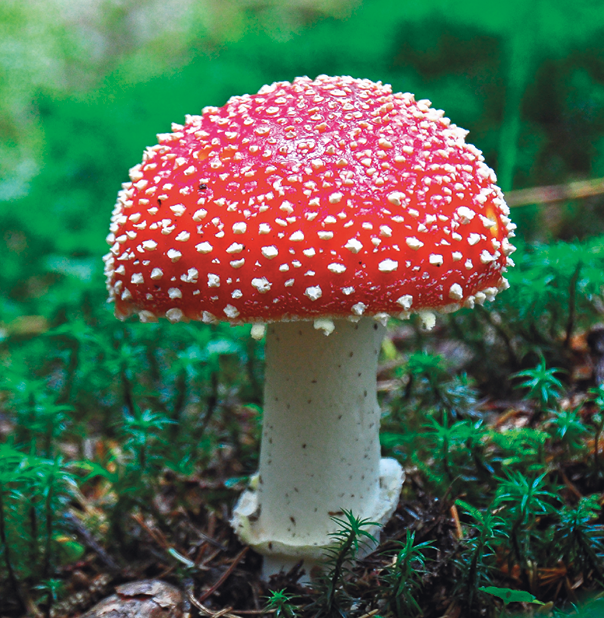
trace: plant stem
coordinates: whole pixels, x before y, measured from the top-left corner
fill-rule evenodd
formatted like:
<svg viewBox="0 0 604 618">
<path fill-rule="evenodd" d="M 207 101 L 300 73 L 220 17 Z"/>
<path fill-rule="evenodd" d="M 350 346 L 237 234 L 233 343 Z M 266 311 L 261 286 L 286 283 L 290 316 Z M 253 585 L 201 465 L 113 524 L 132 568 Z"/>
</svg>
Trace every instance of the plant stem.
<svg viewBox="0 0 604 618">
<path fill-rule="evenodd" d="M 602 432 L 604 428 L 604 411 L 600 413 L 602 417 L 596 431 L 594 438 L 594 461 L 596 476 L 596 481 L 600 475 L 599 447 L 599 439 Z"/>
<path fill-rule="evenodd" d="M 53 519 L 52 502 L 55 477 L 55 470 L 53 466 L 53 469 L 47 482 L 48 482 L 45 506 L 46 543 L 44 561 L 42 573 L 42 579 L 48 579 L 50 575 L 51 565 L 52 536 L 53 526 Z"/>
<path fill-rule="evenodd" d="M 26 611 L 26 606 L 21 594 L 20 588 L 12 564 L 11 549 L 9 545 L 6 532 L 5 511 L 4 491 L 1 485 L 0 487 L 0 542 L 4 549 L 4 559 L 11 587 L 15 594 L 20 605 L 20 609 L 24 612 Z"/>
<path fill-rule="evenodd" d="M 574 328 L 576 313 L 576 298 L 577 284 L 582 266 L 582 262 L 579 261 L 571 277 L 569 287 L 569 313 L 566 328 L 566 333 L 564 342 L 564 346 L 567 350 L 569 348 L 573 330 Z"/>
</svg>

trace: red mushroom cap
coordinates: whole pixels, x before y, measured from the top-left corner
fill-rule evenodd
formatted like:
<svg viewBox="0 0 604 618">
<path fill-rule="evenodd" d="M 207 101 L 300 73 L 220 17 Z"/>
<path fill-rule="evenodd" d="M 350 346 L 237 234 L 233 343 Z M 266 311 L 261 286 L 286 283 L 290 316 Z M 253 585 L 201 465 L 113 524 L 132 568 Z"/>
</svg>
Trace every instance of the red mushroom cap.
<svg viewBox="0 0 604 618">
<path fill-rule="evenodd" d="M 416 101 L 411 94 L 392 93 L 389 85 L 345 77 L 320 76 L 315 80 L 300 78 L 263 87 L 258 94 L 232 97 L 223 108 L 206 107 L 200 116 L 187 116 L 185 125 L 172 125 L 172 133 L 158 135 L 159 144 L 146 150 L 142 163 L 130 171 L 131 182 L 124 184 L 114 211 L 109 242 L 112 251 L 105 257 L 108 288 L 120 318 L 137 311 L 143 320 L 165 316 L 174 321 L 182 319 L 220 319 L 234 322 L 389 314 L 429 309 L 452 310 L 493 295 L 506 284 L 502 276 L 513 248 L 508 241 L 514 227 L 492 170 L 484 164 L 480 151 L 463 141 L 467 132 L 453 125 L 426 101 Z"/>
</svg>

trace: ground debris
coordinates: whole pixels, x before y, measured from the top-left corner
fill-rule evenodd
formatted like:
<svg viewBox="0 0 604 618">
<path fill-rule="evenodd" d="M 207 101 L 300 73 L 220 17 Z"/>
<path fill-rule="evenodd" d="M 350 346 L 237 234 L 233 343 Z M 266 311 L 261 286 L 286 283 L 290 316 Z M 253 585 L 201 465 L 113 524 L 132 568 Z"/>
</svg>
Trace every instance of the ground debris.
<svg viewBox="0 0 604 618">
<path fill-rule="evenodd" d="M 183 614 L 183 595 L 178 588 L 159 580 L 143 580 L 122 585 L 116 587 L 116 593 L 100 602 L 80 618 L 181 618 Z"/>
</svg>

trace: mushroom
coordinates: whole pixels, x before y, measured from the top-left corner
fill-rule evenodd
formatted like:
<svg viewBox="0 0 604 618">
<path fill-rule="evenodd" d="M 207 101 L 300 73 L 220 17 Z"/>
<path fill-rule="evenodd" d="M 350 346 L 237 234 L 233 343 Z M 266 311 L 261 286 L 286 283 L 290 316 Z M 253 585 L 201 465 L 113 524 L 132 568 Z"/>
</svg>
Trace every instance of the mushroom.
<svg viewBox="0 0 604 618">
<path fill-rule="evenodd" d="M 379 434 L 380 413 L 376 396 L 377 361 L 386 318 L 419 313 L 427 327 L 434 325 L 433 311 L 449 312 L 491 299 L 508 284 L 502 274 L 511 263 L 513 225 L 494 174 L 475 147 L 464 142 L 467 132 L 452 124 L 426 100 L 416 101 L 411 94 L 392 93 L 389 85 L 348 77 L 319 76 L 315 81 L 305 77 L 264 87 L 257 94 L 232 97 L 223 108 L 209 107 L 158 137 L 158 144 L 146 150 L 142 163 L 131 169 L 113 213 L 106 266 L 108 290 L 120 319 L 136 312 L 144 323 L 155 319 L 252 322 L 252 335 L 261 336 L 263 323 L 268 323 L 263 426 L 259 471 L 250 489 L 243 494 L 234 510 L 233 524 L 241 539 L 265 555 L 264 577 L 303 559 L 307 568 L 321 559 L 335 526 L 331 516 L 345 509 L 376 522 L 386 522 L 396 506 L 404 475 L 400 465 L 392 459 L 380 459 Z"/>
</svg>

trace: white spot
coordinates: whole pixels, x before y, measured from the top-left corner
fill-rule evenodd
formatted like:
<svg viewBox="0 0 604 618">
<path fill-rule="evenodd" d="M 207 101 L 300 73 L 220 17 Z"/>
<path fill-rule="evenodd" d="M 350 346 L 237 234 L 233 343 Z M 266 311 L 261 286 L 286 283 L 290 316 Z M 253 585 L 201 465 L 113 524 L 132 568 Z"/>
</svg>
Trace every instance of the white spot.
<svg viewBox="0 0 604 618">
<path fill-rule="evenodd" d="M 390 317 L 389 313 L 381 312 L 374 315 L 373 319 L 379 322 L 385 327 L 387 326 Z"/>
<path fill-rule="evenodd" d="M 234 299 L 238 299 L 242 297 L 243 295 L 242 291 L 240 289 L 236 289 L 231 293 L 231 297 Z"/>
<path fill-rule="evenodd" d="M 424 244 L 424 243 L 416 238 L 417 237 L 409 237 L 405 239 L 406 244 L 412 249 L 417 250 L 425 245 Z"/>
<path fill-rule="evenodd" d="M 495 298 L 499 290 L 497 287 L 492 287 L 484 289 L 484 292 L 486 296 L 486 299 L 492 302 Z"/>
<path fill-rule="evenodd" d="M 261 251 L 262 255 L 268 259 L 272 259 L 278 255 L 278 249 L 274 246 L 270 245 L 272 246 L 266 246 L 261 248 Z"/>
<path fill-rule="evenodd" d="M 481 220 L 485 228 L 492 228 L 497 226 L 497 222 L 486 217 L 487 216 L 480 215 Z"/>
<path fill-rule="evenodd" d="M 344 287 L 343 289 L 342 287 L 342 291 L 347 297 L 355 292 L 355 288 L 353 287 Z"/>
<path fill-rule="evenodd" d="M 132 275 L 131 279 L 131 283 L 138 285 L 143 284 L 144 284 L 144 279 L 142 274 L 140 273 L 136 273 Z"/>
<path fill-rule="evenodd" d="M 468 239 L 468 243 L 472 246 L 476 244 L 480 241 L 480 235 L 476 233 L 473 233 L 469 235 Z"/>
<path fill-rule="evenodd" d="M 242 259 L 231 261 L 230 262 L 230 266 L 236 269 L 240 268 L 244 265 L 245 261 L 246 260 L 242 258 Z"/>
<path fill-rule="evenodd" d="M 390 259 L 386 259 L 379 263 L 378 268 L 381 272 L 392 272 L 398 268 L 398 261 L 395 261 Z"/>
<path fill-rule="evenodd" d="M 208 273 L 207 278 L 208 276 L 208 287 L 213 288 L 221 287 L 220 286 L 220 278 L 218 275 L 214 274 Z"/>
<path fill-rule="evenodd" d="M 396 206 L 400 206 L 404 198 L 404 194 L 400 192 L 391 192 L 387 197 L 388 201 L 392 204 Z"/>
<path fill-rule="evenodd" d="M 442 266 L 442 265 L 444 261 L 443 256 L 438 254 L 431 254 L 429 257 L 429 261 L 431 265 Z"/>
<path fill-rule="evenodd" d="M 170 298 L 171 299 L 182 298 L 182 293 L 180 289 L 178 288 L 169 288 L 168 290 L 168 294 Z"/>
<path fill-rule="evenodd" d="M 504 255 L 508 256 L 509 255 L 516 251 L 516 247 L 515 247 L 511 244 L 507 238 L 504 238 L 502 242 L 501 248 Z"/>
<path fill-rule="evenodd" d="M 453 251 L 452 256 L 453 261 L 459 261 L 463 258 L 463 254 L 460 252 L 454 252 Z"/>
<path fill-rule="evenodd" d="M 483 250 L 480 255 L 480 261 L 484 264 L 488 264 L 496 260 L 496 257 L 488 252 L 487 250 Z"/>
<path fill-rule="evenodd" d="M 182 256 L 181 252 L 174 249 L 169 249 L 167 253 L 168 258 L 173 262 L 177 262 Z"/>
<path fill-rule="evenodd" d="M 318 286 L 312 286 L 305 289 L 304 295 L 305 295 L 312 301 L 318 300 L 322 295 L 322 291 L 320 287 Z"/>
<path fill-rule="evenodd" d="M 343 194 L 339 192 L 333 192 L 329 197 L 329 202 L 332 204 L 339 203 L 343 197 Z"/>
<path fill-rule="evenodd" d="M 239 316 L 239 312 L 236 307 L 233 306 L 229 304 L 227 304 L 224 309 L 224 313 L 228 318 L 233 319 Z"/>
<path fill-rule="evenodd" d="M 196 250 L 201 253 L 206 254 L 212 251 L 214 247 L 208 242 L 206 241 L 196 245 Z"/>
<path fill-rule="evenodd" d="M 252 338 L 256 340 L 260 340 L 264 337 L 266 330 L 266 325 L 262 323 L 256 323 L 252 325 L 250 334 Z"/>
<path fill-rule="evenodd" d="M 285 287 L 292 287 L 294 284 L 295 280 L 293 279 L 288 279 L 284 284 Z"/>
<path fill-rule="evenodd" d="M 383 225 L 379 227 L 380 231 L 380 236 L 384 237 L 388 237 L 388 238 L 392 236 L 392 230 L 389 226 Z"/>
<path fill-rule="evenodd" d="M 357 254 L 363 247 L 362 243 L 356 239 L 354 238 L 348 240 L 344 247 L 352 252 L 352 253 Z"/>
<path fill-rule="evenodd" d="M 478 304 L 482 306 L 484 303 L 487 297 L 486 296 L 483 292 L 480 291 L 475 294 L 475 300 Z"/>
<path fill-rule="evenodd" d="M 157 322 L 157 318 L 153 312 L 147 310 L 143 310 L 139 312 L 139 318 L 142 323 L 144 323 Z"/>
<path fill-rule="evenodd" d="M 311 248 L 303 250 L 303 254 L 308 257 L 314 257 L 316 254 L 316 252 L 314 248 Z"/>
<path fill-rule="evenodd" d="M 184 317 L 184 313 L 180 309 L 176 308 L 172 308 L 165 312 L 166 317 L 170 322 L 174 323 L 182 321 Z"/>
<path fill-rule="evenodd" d="M 196 283 L 198 278 L 199 273 L 197 269 L 195 268 L 190 268 L 187 272 L 181 276 L 181 280 L 187 283 Z"/>
<path fill-rule="evenodd" d="M 259 233 L 262 234 L 267 234 L 271 232 L 271 229 L 269 225 L 265 223 L 261 223 L 259 226 Z"/>
<path fill-rule="evenodd" d="M 427 311 L 420 311 L 419 314 L 424 330 L 431 330 L 435 327 L 436 319 L 434 313 Z"/>
<path fill-rule="evenodd" d="M 235 253 L 239 253 L 244 249 L 244 245 L 239 243 L 232 243 L 226 250 L 227 253 L 231 254 Z"/>
<path fill-rule="evenodd" d="M 206 311 L 202 311 L 202 322 L 205 323 L 216 323 L 217 321 L 216 317 L 210 312 Z"/>
<path fill-rule="evenodd" d="M 351 309 L 353 314 L 354 314 L 358 316 L 364 315 L 363 314 L 367 306 L 364 303 L 360 302 L 353 305 Z"/>
<path fill-rule="evenodd" d="M 334 234 L 333 232 L 329 231 L 318 231 L 318 235 L 320 239 L 324 240 L 328 240 L 333 238 Z"/>
<path fill-rule="evenodd" d="M 330 335 L 335 329 L 335 325 L 332 319 L 326 318 L 321 318 L 314 320 L 313 326 L 317 330 L 322 330 L 325 336 Z"/>
<path fill-rule="evenodd" d="M 334 263 L 330 263 L 327 268 L 332 272 L 335 273 L 342 273 L 346 271 L 346 267 L 342 264 Z"/>
<path fill-rule="evenodd" d="M 467 270 L 472 270 L 473 268 L 473 264 L 471 260 L 472 259 L 467 259 L 464 265 Z"/>
<path fill-rule="evenodd" d="M 460 218 L 462 224 L 467 224 L 476 216 L 476 212 L 465 206 L 461 206 L 456 211 Z"/>
<path fill-rule="evenodd" d="M 271 283 L 265 277 L 260 278 L 256 278 L 252 279 L 251 284 L 254 287 L 261 293 L 265 293 L 269 291 L 271 287 Z"/>
<path fill-rule="evenodd" d="M 175 238 L 175 240 L 180 242 L 184 242 L 188 241 L 190 237 L 190 233 L 185 231 L 181 231 Z"/>
<path fill-rule="evenodd" d="M 405 311 L 407 311 L 411 308 L 413 301 L 413 296 L 408 294 L 404 295 L 397 299 L 397 303 L 402 306 Z"/>
<path fill-rule="evenodd" d="M 463 290 L 461 286 L 459 284 L 455 283 L 456 284 L 452 284 L 449 290 L 449 298 L 453 299 L 454 300 L 461 300 L 463 297 Z"/>
<path fill-rule="evenodd" d="M 247 224 L 244 222 L 238 222 L 234 224 L 233 223 L 232 229 L 235 234 L 242 234 L 246 232 L 247 228 Z"/>
<path fill-rule="evenodd" d="M 304 236 L 303 232 L 299 231 L 297 231 L 290 235 L 290 240 L 294 242 L 298 242 L 304 240 Z"/>
<path fill-rule="evenodd" d="M 174 213 L 177 216 L 182 216 L 186 210 L 186 207 L 182 204 L 178 204 L 170 206 L 170 208 Z"/>
<path fill-rule="evenodd" d="M 205 218 L 207 214 L 207 210 L 203 209 L 199 209 L 194 213 L 193 218 L 192 216 L 193 221 L 198 222 Z"/>
<path fill-rule="evenodd" d="M 142 245 L 145 250 L 153 251 L 158 247 L 157 242 L 156 242 L 152 240 L 147 240 L 142 242 Z"/>
<path fill-rule="evenodd" d="M 159 268 L 154 268 L 152 271 L 150 276 L 152 280 L 160 280 L 163 275 L 163 271 Z"/>
<path fill-rule="evenodd" d="M 184 171 L 184 175 L 191 175 L 195 173 L 196 172 L 196 168 L 194 166 L 190 166 Z"/>
</svg>

